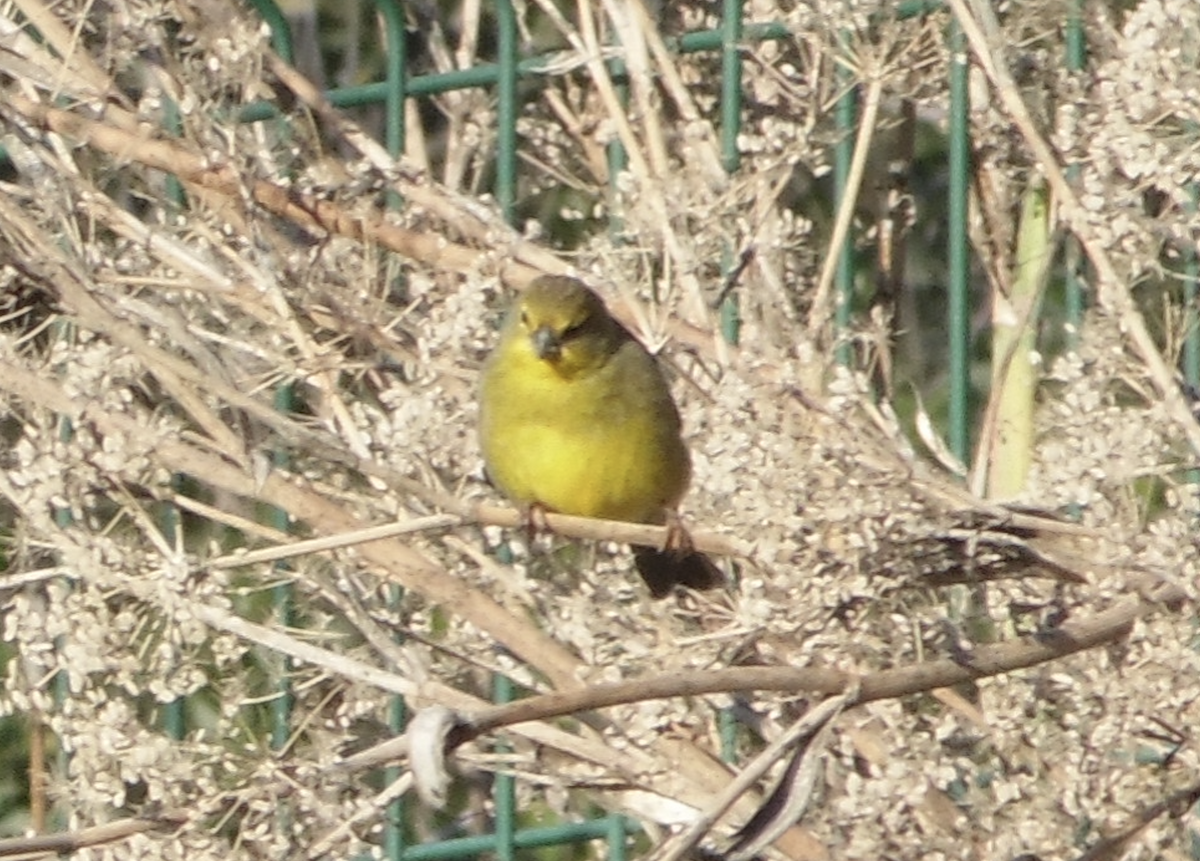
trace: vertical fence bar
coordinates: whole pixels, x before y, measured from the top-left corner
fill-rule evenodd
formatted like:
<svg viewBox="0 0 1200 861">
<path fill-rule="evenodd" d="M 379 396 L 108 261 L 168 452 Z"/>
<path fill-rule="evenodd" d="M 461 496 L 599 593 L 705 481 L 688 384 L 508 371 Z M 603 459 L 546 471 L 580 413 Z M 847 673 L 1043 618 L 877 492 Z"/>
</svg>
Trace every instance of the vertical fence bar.
<svg viewBox="0 0 1200 861">
<path fill-rule="evenodd" d="M 1067 65 L 1070 71 L 1079 71 L 1083 69 L 1086 56 L 1086 50 L 1085 35 L 1083 29 L 1083 0 L 1072 0 L 1069 9 L 1065 36 Z"/>
<path fill-rule="evenodd" d="M 721 131 L 722 163 L 727 173 L 736 172 L 740 167 L 740 153 L 738 145 L 742 99 L 741 79 L 742 75 L 742 59 L 740 49 L 743 26 L 742 0 L 724 0 L 722 12 L 722 48 Z"/>
<path fill-rule="evenodd" d="M 1197 309 L 1200 304 L 1200 266 L 1193 252 L 1186 263 L 1183 297 L 1185 312 L 1185 335 L 1182 354 L 1182 370 L 1185 381 L 1200 395 L 1200 313 Z"/>
<path fill-rule="evenodd" d="M 742 60 L 740 46 L 743 30 L 743 0 L 724 0 L 722 11 L 722 27 L 721 148 L 722 165 L 727 173 L 734 173 L 741 167 L 739 141 L 742 99 Z M 740 319 L 737 296 L 734 290 L 728 290 L 721 303 L 720 320 L 722 334 L 728 343 L 735 345 L 740 341 Z M 730 249 L 726 246 L 722 251 L 721 273 L 726 276 L 737 263 L 732 258 Z"/>
<path fill-rule="evenodd" d="M 607 861 L 625 861 L 627 856 L 626 845 L 626 835 L 627 829 L 624 817 L 619 814 L 613 814 L 608 817 L 608 829 L 606 837 L 607 847 Z"/>
<path fill-rule="evenodd" d="M 292 710 L 294 699 L 292 683 L 293 660 L 288 656 L 280 654 L 277 669 L 276 695 L 271 702 L 270 746 L 273 751 L 282 751 L 290 739 Z M 294 587 L 290 580 L 284 580 L 274 587 L 271 594 L 272 603 L 279 626 L 285 630 L 294 626 Z M 291 383 L 284 383 L 275 390 L 273 408 L 282 413 L 291 412 L 294 406 L 294 391 Z M 284 833 L 290 832 L 292 825 L 292 814 L 290 806 L 285 802 L 281 802 L 276 812 L 277 826 Z M 286 533 L 290 526 L 287 512 L 278 508 L 272 508 L 270 516 L 273 527 Z M 289 461 L 288 452 L 280 446 L 272 451 L 272 459 L 275 466 L 284 467 Z M 277 562 L 273 569 L 278 577 L 287 569 L 287 563 Z"/>
<path fill-rule="evenodd" d="M 497 771 L 493 791 L 493 798 L 495 822 L 495 854 L 498 861 L 513 861 L 515 853 L 516 807 L 514 777 L 505 771 Z M 493 681 L 493 699 L 498 704 L 510 702 L 513 696 L 513 685 L 510 679 L 501 674 L 496 674 Z M 498 742 L 495 749 L 500 753 L 508 752 L 509 748 L 504 742 Z"/>
<path fill-rule="evenodd" d="M 618 135 L 613 133 L 606 147 L 606 160 L 608 172 L 608 181 L 611 198 L 608 213 L 608 229 L 611 236 L 618 239 L 625 228 L 623 214 L 617 210 L 616 203 L 619 192 L 618 177 L 628 167 L 628 155 Z M 614 90 L 623 108 L 628 108 L 630 94 L 627 74 L 624 63 L 616 57 L 606 60 L 606 67 L 612 81 Z"/>
<path fill-rule="evenodd" d="M 171 136 L 178 136 L 182 130 L 182 120 L 177 103 L 172 99 L 164 97 L 163 108 L 163 127 Z M 178 177 L 173 174 L 168 174 L 164 181 L 164 190 L 169 200 L 181 210 L 188 204 L 184 188 Z"/>
<path fill-rule="evenodd" d="M 36 831 L 43 832 L 49 828 L 52 821 L 57 825 L 71 817 L 69 811 L 60 811 L 59 815 L 52 816 L 48 789 L 50 785 L 46 759 L 46 739 L 51 730 L 45 715 L 39 714 L 34 729 L 36 739 L 31 740 L 30 748 L 31 760 L 37 756 L 30 764 L 30 780 L 36 782 L 30 787 L 31 815 Z M 57 707 L 63 707 L 70 696 L 70 685 L 67 673 L 61 670 L 55 674 L 53 682 L 54 702 Z M 69 506 L 55 506 L 54 511 L 54 521 L 60 529 L 68 529 L 75 522 Z M 69 416 L 63 415 L 58 418 L 58 434 L 61 442 L 69 443 L 74 434 L 73 423 Z M 61 775 L 69 774 L 70 752 L 60 743 L 55 756 L 56 767 Z M 55 326 L 55 337 L 59 339 L 74 338 L 75 325 L 60 321 Z M 54 646 L 56 652 L 61 656 L 67 643 L 65 634 L 55 637 Z M 71 579 L 67 578 L 62 582 L 66 590 L 74 589 Z"/>
<path fill-rule="evenodd" d="M 498 30 L 498 54 L 499 76 L 498 85 L 496 178 L 495 193 L 504 219 L 511 224 L 515 215 L 517 147 L 517 22 L 512 0 L 497 0 L 496 7 Z"/>
<path fill-rule="evenodd" d="M 293 44 L 289 27 L 285 16 L 274 0 L 249 0 L 250 3 L 267 24 L 271 32 L 271 41 L 275 51 L 288 65 L 293 63 L 294 55 Z"/>
<path fill-rule="evenodd" d="M 404 14 L 399 0 L 376 0 L 376 6 L 384 22 L 385 34 L 385 78 L 386 82 L 385 105 L 385 145 L 390 155 L 397 157 L 403 152 L 405 144 L 404 115 L 407 97 L 407 83 L 406 76 L 407 52 Z"/>
<path fill-rule="evenodd" d="M 399 0 L 375 0 L 385 22 L 386 34 L 386 78 L 387 84 L 385 130 L 385 146 L 392 157 L 397 158 L 404 152 L 406 141 L 405 113 L 407 98 L 407 44 L 403 9 Z M 404 825 L 406 816 L 406 807 L 404 797 L 392 799 L 387 806 L 384 819 L 383 838 L 384 855 L 390 861 L 402 861 L 405 849 Z M 394 695 L 389 702 L 387 725 L 392 736 L 398 736 L 405 731 L 407 723 L 407 706 L 403 697 Z M 391 607 L 398 612 L 403 598 L 403 589 L 394 585 L 388 588 L 388 601 Z M 383 769 L 384 785 L 389 786 L 401 778 L 402 769 L 396 764 Z M 387 201 L 391 207 L 400 206 L 399 194 L 390 194 Z M 394 639 L 401 642 L 404 636 L 397 632 Z"/>
<path fill-rule="evenodd" d="M 386 810 L 383 841 L 385 857 L 390 861 L 400 861 L 404 857 L 405 845 L 404 825 L 406 814 L 406 807 L 403 797 L 390 800 Z M 407 722 L 407 706 L 403 697 L 394 696 L 389 704 L 388 727 L 393 737 L 398 736 L 405 731 Z M 384 786 L 390 786 L 402 777 L 402 768 L 393 764 L 384 770 Z M 402 592 L 399 587 L 392 587 L 390 598 L 394 607 L 399 605 Z M 402 640 L 402 635 L 396 634 L 396 640 Z"/>
<path fill-rule="evenodd" d="M 496 0 L 498 32 L 498 78 L 496 196 L 504 219 L 511 225 L 515 216 L 517 151 L 517 83 L 518 79 L 517 20 L 512 0 Z M 516 814 L 515 779 L 509 772 L 497 772 L 493 789 L 493 799 L 495 823 L 495 855 L 498 861 L 513 861 L 515 854 Z M 510 702 L 513 696 L 513 683 L 506 677 L 498 673 L 493 680 L 494 701 L 498 703 Z M 497 752 L 508 752 L 508 746 L 501 741 L 496 747 Z"/>
<path fill-rule="evenodd" d="M 724 707 L 717 712 L 718 724 L 718 734 L 720 742 L 720 756 L 722 761 L 728 763 L 735 763 L 737 759 L 737 736 L 738 722 L 732 707 Z"/>
<path fill-rule="evenodd" d="M 968 462 L 969 441 L 967 424 L 969 407 L 969 267 L 967 221 L 968 216 L 969 120 L 968 66 L 964 38 L 957 21 L 951 21 L 949 38 L 951 51 L 950 78 L 949 154 L 948 247 L 948 332 L 949 392 L 948 437 L 950 450 L 963 463 Z"/>
<path fill-rule="evenodd" d="M 282 656 L 276 697 L 272 701 L 271 747 L 275 750 L 283 749 L 290 735 L 291 713 L 293 694 L 291 682 L 292 660 L 286 656 Z M 272 599 L 278 622 L 285 629 L 294 625 L 293 588 L 291 582 L 282 582 L 273 588 Z M 293 387 L 290 383 L 282 385 L 276 390 L 273 407 L 280 412 L 291 412 L 294 405 Z M 288 531 L 290 525 L 286 511 L 275 509 L 271 512 L 272 526 L 281 531 Z M 285 466 L 289 460 L 285 449 L 278 448 L 272 453 L 275 466 Z M 286 570 L 280 562 L 275 569 L 280 572 Z"/>
<path fill-rule="evenodd" d="M 185 715 L 185 698 L 179 697 L 169 703 L 164 704 L 162 711 L 162 727 L 169 737 L 175 740 L 181 740 L 186 732 Z M 180 518 L 177 507 L 171 502 L 163 503 L 161 522 L 163 534 L 168 543 L 173 546 L 179 540 Z M 182 120 L 177 103 L 173 99 L 165 98 L 163 106 L 163 126 L 169 135 L 178 136 L 182 131 Z M 164 181 L 164 190 L 168 198 L 180 212 L 187 206 L 186 192 L 182 183 L 176 175 L 168 174 Z M 172 477 L 172 489 L 177 491 L 181 482 L 181 476 L 177 474 Z"/>
<path fill-rule="evenodd" d="M 1186 384 L 1191 387 L 1193 394 L 1200 398 L 1200 260 L 1194 248 L 1189 248 L 1185 254 L 1183 289 L 1184 323 L 1184 337 L 1181 360 L 1181 370 Z M 1200 183 L 1194 183 L 1189 187 L 1190 213 L 1193 217 L 1200 211 Z M 1200 484 L 1200 467 L 1188 470 L 1188 480 L 1194 484 Z M 1200 844 L 1200 836 L 1193 832 L 1193 839 Z M 1200 409 L 1200 404 L 1194 404 L 1193 411 Z"/>
<path fill-rule="evenodd" d="M 1183 302 L 1185 313 L 1185 334 L 1182 353 L 1182 370 L 1185 381 L 1194 387 L 1200 386 L 1200 261 L 1195 250 L 1191 249 L 1186 253 L 1184 269 Z M 1189 211 L 1193 217 L 1200 211 L 1200 184 L 1193 183 L 1189 190 L 1191 206 Z"/>
<path fill-rule="evenodd" d="M 970 405 L 970 296 L 968 231 L 969 157 L 969 69 L 965 38 L 957 19 L 952 19 L 948 36 L 951 54 L 949 74 L 947 250 L 948 280 L 947 316 L 948 392 L 947 436 L 949 449 L 961 464 L 970 464 L 968 420 Z M 965 584 L 953 587 L 948 598 L 948 615 L 982 641 L 992 640 L 989 615 L 986 610 L 987 594 L 984 584 Z"/>
</svg>

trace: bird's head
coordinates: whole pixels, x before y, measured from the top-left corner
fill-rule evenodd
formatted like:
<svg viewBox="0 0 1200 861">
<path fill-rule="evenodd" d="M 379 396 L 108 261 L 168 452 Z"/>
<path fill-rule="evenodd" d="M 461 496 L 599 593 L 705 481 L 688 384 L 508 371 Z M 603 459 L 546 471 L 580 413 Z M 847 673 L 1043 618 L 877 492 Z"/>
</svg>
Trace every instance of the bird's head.
<svg viewBox="0 0 1200 861">
<path fill-rule="evenodd" d="M 548 363 L 560 375 L 570 377 L 603 364 L 620 343 L 621 327 L 610 315 L 600 298 L 580 282 L 572 278 L 561 276 L 541 276 L 525 289 L 516 304 L 510 324 L 516 327 L 520 337 L 536 359 Z"/>
</svg>

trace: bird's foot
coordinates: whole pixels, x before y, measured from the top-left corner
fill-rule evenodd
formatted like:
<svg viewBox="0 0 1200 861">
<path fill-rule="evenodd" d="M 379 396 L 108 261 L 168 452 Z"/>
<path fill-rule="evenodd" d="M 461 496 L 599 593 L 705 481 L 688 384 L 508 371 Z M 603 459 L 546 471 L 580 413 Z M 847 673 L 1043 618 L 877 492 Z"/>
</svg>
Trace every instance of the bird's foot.
<svg viewBox="0 0 1200 861">
<path fill-rule="evenodd" d="M 545 516 L 551 509 L 539 502 L 533 502 L 524 510 L 524 526 L 529 544 L 532 545 L 539 532 L 553 532 Z"/>
<path fill-rule="evenodd" d="M 667 531 L 662 550 L 683 555 L 689 554 L 694 551 L 694 543 L 690 534 L 685 527 L 678 512 L 673 510 L 668 510 L 666 514 L 666 523 Z"/>
</svg>

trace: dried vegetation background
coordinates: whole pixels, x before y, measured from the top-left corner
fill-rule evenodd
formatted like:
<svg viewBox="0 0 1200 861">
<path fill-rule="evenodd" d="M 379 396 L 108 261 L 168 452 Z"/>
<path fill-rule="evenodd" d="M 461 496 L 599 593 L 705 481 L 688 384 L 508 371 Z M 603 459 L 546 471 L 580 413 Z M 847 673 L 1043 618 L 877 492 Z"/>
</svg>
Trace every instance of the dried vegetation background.
<svg viewBox="0 0 1200 861">
<path fill-rule="evenodd" d="M 271 54 L 264 28 L 241 5 L 130 1 L 115 6 L 23 0 L 0 7 L 3 141 L 14 166 L 0 184 L 3 632 L 7 658 L 0 710 L 22 725 L 38 796 L 8 813 L 9 834 L 40 826 L 73 833 L 87 858 L 342 857 L 378 845 L 386 798 L 376 771 L 340 759 L 386 740 L 389 697 L 481 715 L 498 669 L 532 692 L 567 691 L 626 700 L 571 724 L 542 716 L 461 745 L 453 758 L 477 791 L 497 769 L 515 772 L 524 808 L 570 819 L 596 804 L 637 816 L 661 858 L 660 830 L 729 785 L 718 756 L 717 708 L 731 705 L 747 721 L 738 741 L 746 758 L 821 699 L 860 678 L 862 703 L 840 714 L 816 751 L 826 762 L 812 810 L 768 851 L 787 858 L 1195 858 L 1200 669 L 1195 627 L 1197 485 L 1187 482 L 1200 435 L 1171 373 L 1187 321 L 1168 271 L 1195 249 L 1200 7 L 1190 0 L 1145 0 L 1124 11 L 1087 3 L 1088 72 L 1069 76 L 1058 61 L 1066 3 L 1016 3 L 997 20 L 970 13 L 976 194 L 972 228 L 983 284 L 1007 283 L 1019 193 L 1037 173 L 1077 163 L 1076 196 L 1057 210 L 1090 257 L 1095 299 L 1074 348 L 1045 361 L 1029 479 L 1017 502 L 1075 517 L 1075 522 L 1002 508 L 960 488 L 870 390 L 891 358 L 888 307 L 858 315 L 851 368 L 834 365 L 827 245 L 841 228 L 880 248 L 884 231 L 863 202 L 851 223 L 822 208 L 841 58 L 866 96 L 859 141 L 885 143 L 905 104 L 934 128 L 946 120 L 949 12 L 905 22 L 867 20 L 889 4 L 749 3 L 749 20 L 788 24 L 793 38 L 746 46 L 741 168 L 725 174 L 716 125 L 718 58 L 666 52 L 639 3 L 530 4 L 521 14 L 525 50 L 557 46 L 551 75 L 522 91 L 518 230 L 507 227 L 489 197 L 496 111 L 489 91 L 461 91 L 410 105 L 407 155 L 397 162 Z M 539 537 L 531 548 L 485 482 L 473 433 L 475 377 L 508 294 L 539 271 L 575 273 L 593 285 L 673 367 L 697 473 L 685 510 L 700 545 L 728 557 L 739 575 L 729 592 L 649 601 L 621 545 Z M 426 71 L 483 58 L 490 20 L 466 3 L 452 26 L 411 9 Z M 715 308 L 732 260 L 742 322 L 739 348 L 720 339 Z M 715 25 L 709 4 L 666 4 L 661 33 Z M 630 76 L 627 110 L 616 99 L 599 45 L 619 42 Z M 474 790 L 450 808 L 454 827 L 485 829 L 491 806 Z M 291 724 L 271 743 L 268 706 L 290 666 Z M 413 801 L 409 836 L 431 840 L 454 829 Z M 756 808 L 751 793 L 705 838 L 715 847 Z M 603 147 L 615 138 L 627 145 L 628 167 L 613 181 Z M 269 100 L 282 118 L 239 124 L 239 108 Z M 184 738 L 162 730 L 163 708 L 183 703 Z M 561 522 L 561 532 L 617 538 L 616 527 Z M 795 668 L 760 686 L 753 668 Z M 286 615 L 269 599 L 282 588 L 290 594 Z"/>
</svg>

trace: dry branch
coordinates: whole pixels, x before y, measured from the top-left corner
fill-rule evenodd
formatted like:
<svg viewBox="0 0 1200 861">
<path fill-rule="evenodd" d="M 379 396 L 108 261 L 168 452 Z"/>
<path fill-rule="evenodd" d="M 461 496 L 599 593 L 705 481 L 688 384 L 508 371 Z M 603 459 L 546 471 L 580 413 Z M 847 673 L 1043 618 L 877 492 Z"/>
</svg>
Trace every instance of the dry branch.
<svg viewBox="0 0 1200 861">
<path fill-rule="evenodd" d="M 575 674 L 577 660 L 554 641 L 528 623 L 515 618 L 481 592 L 469 586 L 412 547 L 394 540 L 380 539 L 359 547 L 360 556 L 388 577 L 439 602 L 451 606 L 546 675 L 557 686 L 569 687 L 578 683 Z M 289 477 L 276 472 L 259 482 L 255 476 L 206 451 L 176 440 L 164 439 L 155 441 L 152 448 L 162 467 L 170 471 L 204 478 L 209 486 L 247 498 L 256 499 L 288 513 L 296 520 L 328 532 L 351 532 L 359 527 L 353 515 L 297 476 Z M 79 410 L 65 394 L 16 366 L 5 365 L 3 387 L 23 400 L 73 418 L 81 430 L 90 427 L 105 435 L 138 436 L 143 429 L 130 417 L 94 409 Z"/>
<path fill-rule="evenodd" d="M 151 818 L 144 817 L 124 819 L 75 831 L 49 835 L 4 839 L 0 841 L 0 858 L 19 858 L 60 857 L 87 849 L 125 841 L 134 835 L 157 831 L 170 832 L 190 821 L 192 813 L 183 811 L 173 811 Z"/>
<path fill-rule="evenodd" d="M 376 540 L 358 548 L 362 558 L 383 575 L 445 605 L 489 633 L 519 657 L 547 677 L 555 687 L 569 688 L 579 686 L 579 660 L 533 625 L 505 611 L 497 603 L 412 548 L 395 540 Z M 353 516 L 300 479 L 273 473 L 261 481 L 214 455 L 175 440 L 157 440 L 152 449 L 165 470 L 202 477 L 209 486 L 266 503 L 289 513 L 293 519 L 330 532 L 346 532 L 356 528 Z M 18 367 L 8 365 L 0 368 L 3 387 L 26 403 L 39 405 L 72 418 L 81 432 L 91 427 L 106 435 L 138 435 L 140 426 L 128 417 L 90 408 L 81 411 L 62 393 Z M 658 741 L 664 755 L 682 763 L 681 773 L 652 775 L 657 771 L 646 761 L 626 767 L 628 775 L 641 775 L 667 797 L 688 798 L 714 790 L 725 782 L 724 769 L 704 756 L 697 756 L 691 743 L 683 739 L 663 738 Z M 249 629 L 246 623 L 226 617 L 221 627 L 244 635 Z M 614 765 L 611 754 L 591 757 L 607 765 Z M 273 635 L 270 640 L 278 648 L 283 642 Z M 302 657 L 307 660 L 318 656 L 306 653 Z"/>
<path fill-rule="evenodd" d="M 1089 226 L 1089 220 L 1056 154 L 1038 128 L 1008 69 L 1001 42 L 997 39 L 988 40 L 978 19 L 968 10 L 966 0 L 948 0 L 970 44 L 972 52 L 992 83 L 1006 110 L 1034 156 L 1052 190 L 1062 218 L 1079 240 L 1096 270 L 1099 300 L 1121 321 L 1122 328 L 1153 381 L 1157 392 L 1196 456 L 1200 456 L 1200 423 L 1189 407 L 1177 383 L 1173 370 L 1166 364 L 1127 285 L 1118 272 L 1105 245 Z"/>
<path fill-rule="evenodd" d="M 794 36 L 751 49 L 739 143 L 745 169 L 725 177 L 713 142 L 719 56 L 671 54 L 637 2 L 532 3 L 521 34 L 541 54 L 551 22 L 570 45 L 522 95 L 519 158 L 543 170 L 521 180 L 522 213 L 544 206 L 587 221 L 569 255 L 506 225 L 485 198 L 490 106 L 484 91 L 429 100 L 448 114 L 450 141 L 410 103 L 408 140 L 420 169 L 371 142 L 369 109 L 357 126 L 267 50 L 261 28 L 236 7 L 216 28 L 194 4 L 126 2 L 99 16 L 89 4 L 18 1 L 45 41 L 5 28 L 0 105 L 19 164 L 0 186 L 0 383 L 5 538 L 3 632 L 23 660 L 10 666 L 0 709 L 40 711 L 73 758 L 57 789 L 79 823 L 126 816 L 129 785 L 191 812 L 170 836 L 132 822 L 128 846 L 169 840 L 198 861 L 255 856 L 356 852 L 372 841 L 386 800 L 408 790 L 404 779 L 372 798 L 346 786 L 351 770 L 402 752 L 403 741 L 330 762 L 381 737 L 388 690 L 465 716 L 456 744 L 504 730 L 510 750 L 500 757 L 458 751 L 464 764 L 523 775 L 566 818 L 601 799 L 648 822 L 681 823 L 731 783 L 730 769 L 717 761 L 713 710 L 729 705 L 752 726 L 746 748 L 792 724 L 797 702 L 862 681 L 863 704 L 843 715 L 831 740 L 827 801 L 775 847 L 789 857 L 1013 856 L 1058 844 L 1062 834 L 1161 796 L 1164 769 L 1129 768 L 1111 754 L 1159 711 L 1195 723 L 1195 652 L 1179 648 L 1187 623 L 1159 601 L 1194 595 L 1196 493 L 1179 478 L 1190 463 L 1155 401 L 1170 382 L 1140 342 L 1127 288 L 1109 286 L 1071 356 L 1049 366 L 1030 506 L 1079 510 L 1083 524 L 981 502 L 916 460 L 888 404 L 876 404 L 857 370 L 833 368 L 805 336 L 805 320 L 820 319 L 822 179 L 837 130 L 829 111 L 835 62 L 844 56 L 898 58 L 867 71 L 871 110 L 856 151 L 865 194 L 875 183 L 866 134 L 903 114 L 940 124 L 949 51 L 938 37 L 917 44 L 906 21 L 866 27 L 801 3 L 770 8 Z M 523 527 L 520 512 L 484 503 L 472 431 L 474 379 L 502 301 L 497 282 L 570 269 L 597 286 L 619 285 L 635 328 L 672 363 L 696 467 L 687 513 L 721 532 L 693 534 L 701 550 L 730 557 L 741 576 L 727 593 L 647 603 L 608 545 L 531 554 L 506 567 L 487 559 L 475 526 Z M 931 572 L 983 579 L 986 556 L 1057 577 L 989 582 L 984 636 L 950 623 L 938 590 L 897 588 Z M 409 3 L 436 71 L 485 55 L 485 6 L 467 3 L 457 32 Z M 1022 179 L 1037 139 L 1013 146 L 1010 122 L 986 107 L 974 126 L 996 182 Z M 287 745 L 276 752 L 241 724 L 275 693 L 287 656 L 297 713 Z M 237 107 L 281 82 L 317 120 L 291 115 L 288 133 L 232 121 Z M 1010 4 L 1003 25 L 1006 44 L 1050 54 L 1059 22 L 1040 4 Z M 548 516 L 556 533 L 601 542 L 660 543 L 661 528 Z M 176 744 L 142 707 L 210 697 L 223 701 Z M 1183 181 L 1102 170 L 1107 152 L 1087 150 L 1080 175 L 1133 198 Z M 1037 69 L 1024 90 L 1108 121 L 1103 87 L 1081 96 Z M 744 312 L 743 347 L 720 346 L 707 317 L 718 293 Z M 263 624 L 259 591 L 288 584 L 299 617 Z M 1149 100 L 1197 88 L 1164 48 L 1158 94 L 1133 82 Z M 1153 839 L 1188 827 L 1152 808 L 1122 838 Z M 712 25 L 713 5 L 678 3 L 657 10 L 684 29 Z M 502 707 L 483 701 L 490 675 L 505 675 L 534 695 Z M 1096 56 L 1117 67 L 1148 33 L 1113 33 Z M 179 139 L 154 136 L 165 94 L 184 107 Z M 181 213 L 168 202 L 161 173 L 177 176 L 201 203 Z M 603 151 L 615 139 L 630 146 L 628 167 L 612 178 Z M 303 394 L 295 412 L 274 409 L 266 392 L 285 384 Z M 385 215 L 362 191 L 397 190 L 405 206 Z M 114 29 L 142 15 L 151 52 Z M 632 76 L 632 112 L 614 92 L 619 60 Z M 59 708 L 48 688 L 54 677 L 73 685 L 71 708 Z M 268 506 L 304 536 L 257 523 Z M 1151 149 L 1179 150 L 1169 122 Z M 1192 769 L 1196 750 L 1180 742 L 1170 756 Z M 615 236 L 601 222 L 612 212 L 624 222 Z M 845 201 L 833 232 L 853 224 Z M 895 699 L 928 691 L 917 709 Z M 980 244 L 1005 245 L 1000 225 Z M 1160 245 L 1131 245 L 1147 261 Z"/>
<path fill-rule="evenodd" d="M 664 675 L 535 696 L 509 704 L 491 707 L 464 719 L 450 738 L 452 747 L 507 726 L 547 720 L 619 705 L 657 699 L 718 694 L 775 691 L 792 694 L 838 695 L 857 685 L 856 704 L 915 695 L 1032 667 L 1069 655 L 1117 642 L 1127 636 L 1138 619 L 1184 600 L 1184 593 L 1176 586 L 1164 585 L 1145 597 L 1130 596 L 1103 612 L 1021 640 L 978 647 L 968 655 L 953 659 L 944 659 L 858 676 L 837 670 L 808 667 L 730 667 Z M 378 766 L 405 754 L 408 741 L 402 736 L 347 758 L 339 765 L 349 770 Z"/>
<path fill-rule="evenodd" d="M 89 145 L 118 158 L 135 160 L 143 165 L 175 176 L 185 183 L 240 201 L 244 194 L 269 212 L 323 235 L 328 234 L 379 245 L 413 260 L 443 270 L 466 274 L 492 270 L 519 286 L 536 277 L 536 270 L 503 261 L 491 253 L 448 241 L 444 236 L 411 230 L 389 223 L 384 215 L 374 212 L 356 216 L 335 203 L 313 197 L 264 180 L 241 177 L 232 166 L 216 166 L 178 144 L 152 138 L 70 112 L 43 105 L 13 93 L 7 104 L 25 119 L 51 131 Z"/>
</svg>

